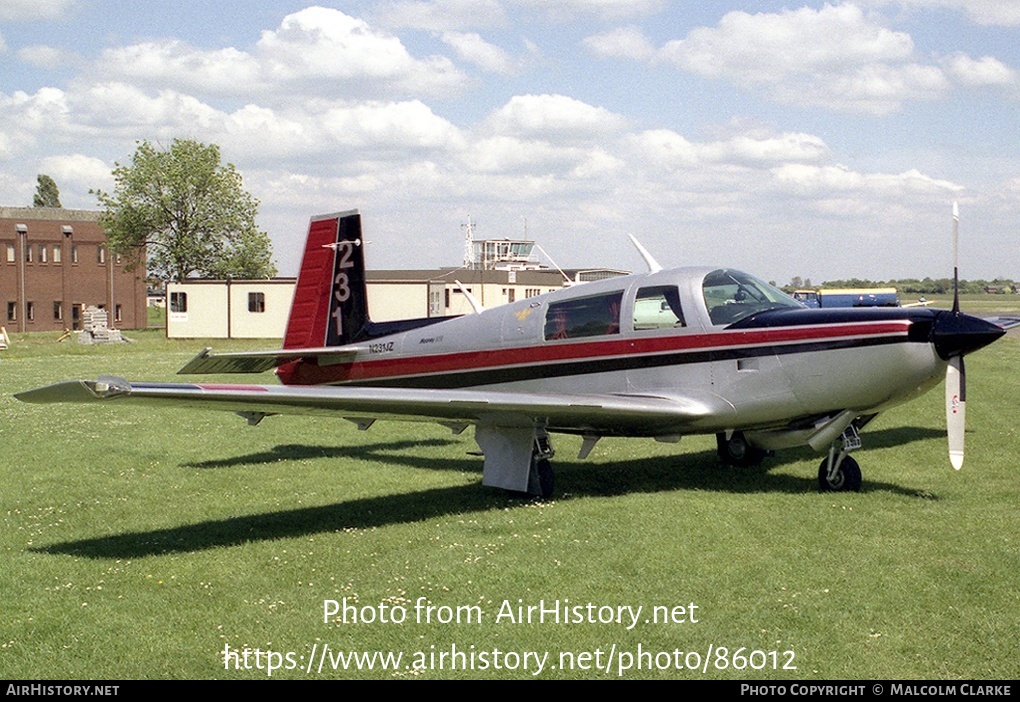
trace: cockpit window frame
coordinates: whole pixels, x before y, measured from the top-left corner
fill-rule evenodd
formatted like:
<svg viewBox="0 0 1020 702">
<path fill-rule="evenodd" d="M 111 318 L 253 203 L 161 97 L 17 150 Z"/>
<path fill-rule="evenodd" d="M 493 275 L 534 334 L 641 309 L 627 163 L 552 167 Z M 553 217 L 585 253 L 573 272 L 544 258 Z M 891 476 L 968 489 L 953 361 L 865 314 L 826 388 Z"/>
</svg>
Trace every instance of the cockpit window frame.
<svg viewBox="0 0 1020 702">
<path fill-rule="evenodd" d="M 769 310 L 793 308 L 799 309 L 805 306 L 777 288 L 749 274 L 734 269 L 717 269 L 705 275 L 702 282 L 702 295 L 710 321 L 713 326 L 728 326 L 753 315 Z"/>
</svg>

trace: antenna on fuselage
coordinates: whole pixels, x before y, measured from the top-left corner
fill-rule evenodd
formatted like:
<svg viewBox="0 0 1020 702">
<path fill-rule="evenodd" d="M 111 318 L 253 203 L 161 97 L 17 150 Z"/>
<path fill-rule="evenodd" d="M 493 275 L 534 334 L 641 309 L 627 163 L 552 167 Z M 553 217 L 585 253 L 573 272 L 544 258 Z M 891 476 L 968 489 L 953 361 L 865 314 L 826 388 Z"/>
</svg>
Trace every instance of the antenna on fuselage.
<svg viewBox="0 0 1020 702">
<path fill-rule="evenodd" d="M 649 269 L 650 273 L 660 272 L 663 268 L 633 235 L 628 234 L 628 236 L 642 257 Z"/>
<path fill-rule="evenodd" d="M 539 250 L 549 261 L 553 266 L 561 275 L 564 279 L 566 284 L 569 285 L 573 282 L 567 275 L 544 249 L 536 241 L 534 244 Z"/>
<path fill-rule="evenodd" d="M 457 287 L 465 297 L 475 314 L 479 314 L 485 310 L 485 308 L 471 292 L 470 290 L 463 285 L 460 281 L 455 279 L 454 282 Z"/>
</svg>

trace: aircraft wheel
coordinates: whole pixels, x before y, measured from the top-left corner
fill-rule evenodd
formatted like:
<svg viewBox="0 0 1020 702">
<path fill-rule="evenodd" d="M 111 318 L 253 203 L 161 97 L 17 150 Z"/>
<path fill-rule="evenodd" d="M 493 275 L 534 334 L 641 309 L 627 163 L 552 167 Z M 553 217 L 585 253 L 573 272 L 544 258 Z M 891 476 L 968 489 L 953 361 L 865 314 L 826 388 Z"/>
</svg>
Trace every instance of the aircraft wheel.
<svg viewBox="0 0 1020 702">
<path fill-rule="evenodd" d="M 852 457 L 845 456 L 834 479 L 829 481 L 828 474 L 828 459 L 823 460 L 819 469 L 819 483 L 821 491 L 850 491 L 859 492 L 862 484 L 862 474 L 859 465 Z"/>
<path fill-rule="evenodd" d="M 741 432 L 734 432 L 728 441 L 724 432 L 717 434 L 718 455 L 723 464 L 744 467 L 758 465 L 768 453 L 764 450 L 751 446 Z"/>
<path fill-rule="evenodd" d="M 554 483 L 554 473 L 549 460 L 545 458 L 532 461 L 531 473 L 529 479 L 528 493 L 532 495 L 538 496 L 545 500 L 552 498 Z"/>
</svg>

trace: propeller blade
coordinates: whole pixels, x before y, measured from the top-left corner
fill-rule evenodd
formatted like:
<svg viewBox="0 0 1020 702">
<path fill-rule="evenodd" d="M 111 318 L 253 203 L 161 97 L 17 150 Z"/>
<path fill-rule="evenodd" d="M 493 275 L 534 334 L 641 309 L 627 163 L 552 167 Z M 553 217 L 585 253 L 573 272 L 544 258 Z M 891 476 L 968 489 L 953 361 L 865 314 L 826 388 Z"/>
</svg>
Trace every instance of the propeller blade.
<svg viewBox="0 0 1020 702">
<path fill-rule="evenodd" d="M 964 458 L 965 424 L 966 384 L 964 361 L 963 357 L 958 354 L 949 359 L 946 374 L 946 411 L 949 451 L 950 460 L 954 469 L 958 470 L 962 467 Z"/>
</svg>

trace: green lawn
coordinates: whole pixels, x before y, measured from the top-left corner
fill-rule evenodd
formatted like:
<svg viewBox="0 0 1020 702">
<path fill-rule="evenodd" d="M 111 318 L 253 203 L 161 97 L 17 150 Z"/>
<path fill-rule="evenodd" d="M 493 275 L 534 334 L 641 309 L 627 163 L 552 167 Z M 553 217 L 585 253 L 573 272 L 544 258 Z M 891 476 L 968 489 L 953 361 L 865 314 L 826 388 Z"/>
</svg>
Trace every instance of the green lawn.
<svg viewBox="0 0 1020 702">
<path fill-rule="evenodd" d="M 529 678 L 545 653 L 541 678 L 1014 679 L 1020 676 L 1020 541 L 1017 421 L 1020 341 L 1009 337 L 969 357 L 967 465 L 957 474 L 947 464 L 941 390 L 879 417 L 863 435 L 864 490 L 858 494 L 820 494 L 815 487 L 819 457 L 808 451 L 784 452 L 754 470 L 717 466 L 713 437 L 686 437 L 678 446 L 633 440 L 603 440 L 587 461 L 575 461 L 579 439 L 556 437 L 557 500 L 541 504 L 480 486 L 481 466 L 470 430 L 458 437 L 439 426 L 379 422 L 364 434 L 344 420 L 271 417 L 255 428 L 233 415 L 199 411 L 24 405 L 11 393 L 58 380 L 112 373 L 139 380 L 176 380 L 174 374 L 204 343 L 167 341 L 161 331 L 133 332 L 134 344 L 89 348 L 45 334 L 15 337 L 13 348 L 0 352 L 0 446 L 3 450 L 0 591 L 0 671 L 5 678 L 265 678 L 268 662 L 280 665 L 273 678 Z M 583 622 L 520 623 L 496 615 L 510 607 L 566 602 Z M 348 651 L 400 653 L 399 670 L 333 670 L 329 656 Z M 346 600 L 348 619 L 323 616 L 324 600 Z M 220 350 L 273 346 L 256 342 L 212 342 Z M 641 606 L 638 623 L 628 630 L 630 612 Z"/>
</svg>

